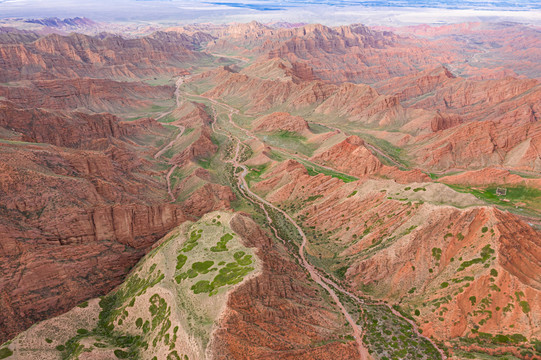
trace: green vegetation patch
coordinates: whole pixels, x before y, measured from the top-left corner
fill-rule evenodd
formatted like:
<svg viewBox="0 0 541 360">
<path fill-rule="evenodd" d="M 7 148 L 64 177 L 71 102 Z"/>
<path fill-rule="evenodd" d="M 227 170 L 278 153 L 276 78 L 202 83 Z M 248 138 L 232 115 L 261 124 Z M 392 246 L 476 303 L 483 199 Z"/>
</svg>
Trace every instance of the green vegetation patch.
<svg viewBox="0 0 541 360">
<path fill-rule="evenodd" d="M 191 288 L 195 294 L 204 293 L 210 293 L 214 288 L 210 283 L 210 281 L 206 280 L 201 280 L 194 284 Z"/>
<path fill-rule="evenodd" d="M 288 131 L 280 131 L 275 133 L 268 133 L 264 135 L 260 136 L 263 141 L 275 147 L 288 149 L 297 153 L 301 153 L 309 157 L 312 156 L 313 152 L 317 149 L 318 145 L 314 143 L 310 143 L 306 141 L 306 137 L 302 136 L 297 133 Z"/>
<path fill-rule="evenodd" d="M 115 330 L 115 324 L 124 321 L 128 315 L 126 308 L 134 302 L 135 297 L 139 296 L 164 279 L 164 275 L 159 271 L 149 274 L 144 278 L 139 277 L 137 273 L 131 275 L 121 287 L 102 298 L 99 303 L 102 311 L 99 313 L 97 326 L 93 330 L 82 329 L 78 329 L 75 336 L 66 341 L 66 343 L 56 346 L 57 351 L 62 352 L 62 359 L 78 358 L 81 353 L 88 350 L 80 341 L 85 338 L 96 338 L 103 343 L 107 343 L 107 347 L 113 347 L 118 348 L 119 352 L 114 354 L 118 357 L 126 354 L 126 358 L 134 359 L 139 357 L 139 350 L 145 346 L 145 343 L 140 335 L 125 334 Z"/>
<path fill-rule="evenodd" d="M 261 175 L 265 172 L 269 165 L 269 163 L 265 164 L 251 167 L 245 177 L 245 179 L 249 185 L 252 182 L 256 182 L 261 180 Z"/>
<path fill-rule="evenodd" d="M 321 173 L 322 174 L 336 178 L 340 179 L 341 180 L 346 183 L 352 182 L 358 180 L 358 178 L 345 174 L 335 171 L 331 170 L 311 164 L 307 164 L 302 161 L 301 162 L 305 167 L 307 171 L 310 176 L 315 176 Z"/>
<path fill-rule="evenodd" d="M 5 347 L 5 348 L 0 349 L 0 359 L 4 359 L 10 357 L 13 353 L 9 348 Z"/>
<path fill-rule="evenodd" d="M 232 238 L 233 240 L 233 235 L 231 234 L 227 234 L 223 235 L 217 245 L 210 248 L 211 251 L 216 252 L 221 252 L 226 251 L 228 250 L 226 245 Z"/>
<path fill-rule="evenodd" d="M 489 260 L 492 255 L 495 251 L 491 248 L 490 244 L 488 244 L 481 250 L 480 257 L 469 260 L 462 263 L 457 270 L 457 271 L 461 271 L 475 264 L 481 263 L 485 263 L 488 259 Z"/>
<path fill-rule="evenodd" d="M 468 193 L 472 194 L 481 200 L 507 208 L 512 212 L 515 208 L 515 203 L 523 203 L 537 215 L 541 209 L 541 190 L 521 185 L 509 187 L 505 187 L 506 191 L 506 195 L 498 196 L 497 193 L 498 186 L 491 186 L 484 189 L 480 189 L 457 185 L 447 185 L 456 191 Z"/>
<path fill-rule="evenodd" d="M 218 288 L 228 285 L 233 285 L 241 282 L 247 274 L 255 269 L 251 267 L 242 266 L 239 262 L 245 259 L 249 260 L 251 262 L 251 255 L 245 255 L 242 259 L 238 259 L 237 262 L 229 263 L 222 267 L 212 281 L 204 280 L 199 281 L 191 287 L 195 294 L 204 293 L 209 293 L 209 297 L 213 295 L 217 292 Z"/>
<path fill-rule="evenodd" d="M 88 307 L 88 301 L 85 301 L 83 302 L 78 305 L 76 305 L 80 308 L 84 308 Z"/>
<path fill-rule="evenodd" d="M 200 262 L 196 262 L 192 264 L 192 269 L 202 274 L 204 274 L 208 273 L 210 268 L 214 265 L 214 261 L 208 260 L 209 261 Z"/>
<path fill-rule="evenodd" d="M 530 310 L 530 306 L 528 302 L 523 300 L 524 301 L 520 301 L 519 304 L 521 308 L 524 313 L 529 313 L 531 309 Z"/>
<path fill-rule="evenodd" d="M 439 261 L 441 258 L 442 253 L 442 249 L 438 248 L 432 248 L 432 256 L 437 260 L 435 261 Z"/>
<path fill-rule="evenodd" d="M 179 254 L 177 257 L 177 262 L 176 269 L 178 270 L 182 269 L 182 268 L 185 264 L 188 258 L 188 257 L 182 254 Z"/>
<path fill-rule="evenodd" d="M 197 241 L 201 238 L 202 234 L 202 230 L 194 230 L 190 233 L 190 237 L 186 242 L 184 246 L 180 251 L 187 252 L 191 251 L 194 247 L 198 245 Z"/>
<path fill-rule="evenodd" d="M 430 360 L 441 359 L 441 356 L 435 347 L 426 339 L 417 335 L 413 329 L 412 325 L 403 319 L 393 314 L 387 306 L 383 305 L 365 305 L 359 322 L 365 330 L 363 341 L 372 356 L 379 359 L 419 359 Z M 393 308 L 409 319 L 413 318 L 398 306 L 393 306 Z M 420 315 L 420 311 L 415 313 Z"/>
</svg>

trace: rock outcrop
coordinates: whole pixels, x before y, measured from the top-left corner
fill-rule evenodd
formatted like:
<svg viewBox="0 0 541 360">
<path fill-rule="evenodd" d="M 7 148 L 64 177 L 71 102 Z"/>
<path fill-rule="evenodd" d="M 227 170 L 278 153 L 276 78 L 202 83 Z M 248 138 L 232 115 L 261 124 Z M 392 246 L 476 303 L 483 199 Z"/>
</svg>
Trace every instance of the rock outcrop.
<svg viewBox="0 0 541 360">
<path fill-rule="evenodd" d="M 309 132 L 309 128 L 308 124 L 305 119 L 299 116 L 292 116 L 291 114 L 283 112 L 275 112 L 260 118 L 253 122 L 253 131 L 260 132 L 266 132 L 287 131 L 302 134 Z"/>
<path fill-rule="evenodd" d="M 514 215 L 493 208 L 473 206 L 479 202 L 471 195 L 457 193 L 442 184 L 420 183 L 402 185 L 392 181 L 362 179 L 348 184 L 321 174 L 311 177 L 300 163 L 291 161 L 268 172 L 254 188 L 269 200 L 288 209 L 302 224 L 309 237 L 308 254 L 324 261 L 337 262 L 329 268 L 343 271 L 346 283 L 363 295 L 399 303 L 402 309 L 424 320 L 421 325 L 424 334 L 443 340 L 472 335 L 471 330 L 488 333 L 518 333 L 528 336 L 539 336 L 538 304 L 541 293 L 538 265 L 541 254 L 541 235 Z M 336 247 L 342 249 L 337 255 L 329 249 Z M 440 205 L 443 199 L 456 206 Z M 302 207 L 289 207 L 300 202 Z"/>
<path fill-rule="evenodd" d="M 169 86 L 152 86 L 137 82 L 121 82 L 103 79 L 80 78 L 82 79 L 61 79 L 34 81 L 28 86 L 0 86 L 0 95 L 22 107 L 33 108 L 41 108 L 59 110 L 86 109 L 95 112 L 103 112 L 124 113 L 134 109 L 143 109 L 151 107 L 154 102 L 162 100 L 169 100 L 173 95 L 173 88 Z"/>
<path fill-rule="evenodd" d="M 163 74 L 176 75 L 182 62 L 194 62 L 209 56 L 193 50 L 202 42 L 212 39 L 210 35 L 195 34 L 191 36 L 172 32 L 168 33 L 158 32 L 145 37 L 132 39 L 125 39 L 119 36 L 110 35 L 103 38 L 89 36 L 75 33 L 68 36 L 63 36 L 55 34 L 48 35 L 29 43 L 6 44 L 0 45 L 0 57 L 2 61 L 2 68 L 0 72 L 0 82 L 7 82 L 25 79 L 29 80 L 83 77 L 87 76 L 99 78 L 138 78 Z"/>
<path fill-rule="evenodd" d="M 330 166 L 338 170 L 354 176 L 360 177 L 377 173 L 383 167 L 378 158 L 365 146 L 365 142 L 357 136 L 351 136 L 340 143 L 323 152 L 312 157 L 311 160 L 317 163 Z"/>
<path fill-rule="evenodd" d="M 247 216 L 238 213 L 231 221 L 231 228 L 241 236 L 246 246 L 255 247 L 259 258 L 263 260 L 263 267 L 260 275 L 248 281 L 233 292 L 228 301 L 228 309 L 215 330 L 209 351 L 216 358 L 223 359 L 231 357 L 237 359 L 262 358 L 278 356 L 285 359 L 327 359 L 330 354 L 337 359 L 349 359 L 359 355 L 354 341 L 339 342 L 330 342 L 321 346 L 312 345 L 333 338 L 342 325 L 340 315 L 322 301 L 321 290 L 307 281 L 307 274 L 294 262 L 280 251 L 281 245 L 273 243 L 265 233 Z"/>
</svg>

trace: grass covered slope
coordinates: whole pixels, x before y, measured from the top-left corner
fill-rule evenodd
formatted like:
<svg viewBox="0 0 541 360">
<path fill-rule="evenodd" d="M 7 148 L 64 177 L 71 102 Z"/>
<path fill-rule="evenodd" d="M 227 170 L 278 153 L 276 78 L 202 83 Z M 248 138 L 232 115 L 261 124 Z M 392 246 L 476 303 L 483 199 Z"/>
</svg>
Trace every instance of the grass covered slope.
<svg viewBox="0 0 541 360">
<path fill-rule="evenodd" d="M 248 275 L 259 273 L 260 265 L 251 248 L 243 246 L 238 235 L 228 226 L 233 214 L 223 212 L 215 212 L 204 215 L 197 223 L 185 222 L 162 240 L 161 244 L 144 257 L 122 285 L 104 297 L 86 302 L 58 317 L 39 323 L 2 346 L 3 353 L 14 352 L 6 359 L 84 359 L 203 359 L 215 323 L 224 310 L 229 291 Z"/>
</svg>

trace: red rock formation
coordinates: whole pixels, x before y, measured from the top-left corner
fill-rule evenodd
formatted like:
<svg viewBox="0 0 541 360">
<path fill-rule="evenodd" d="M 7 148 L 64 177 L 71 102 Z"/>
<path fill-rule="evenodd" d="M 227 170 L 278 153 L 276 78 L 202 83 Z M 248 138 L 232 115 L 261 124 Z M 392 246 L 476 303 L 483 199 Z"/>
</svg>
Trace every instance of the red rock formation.
<svg viewBox="0 0 541 360">
<path fill-rule="evenodd" d="M 488 22 L 474 22 L 470 23 L 461 23 L 438 26 L 422 25 L 400 28 L 384 28 L 400 34 L 413 35 L 425 39 L 429 39 L 429 44 L 446 49 L 453 47 L 463 53 L 470 53 L 469 62 L 456 62 L 453 66 L 466 75 L 474 77 L 488 73 L 494 69 L 520 74 L 541 80 L 539 75 L 541 68 L 538 60 L 540 53 L 540 42 L 537 29 L 533 26 L 514 24 L 503 22 L 496 23 Z"/>
<path fill-rule="evenodd" d="M 200 103 L 190 102 L 185 102 L 179 107 L 174 110 L 172 114 L 174 117 L 179 119 L 175 123 L 182 125 L 189 128 L 198 127 L 204 125 L 209 125 L 212 121 L 211 117 L 205 109 L 204 105 Z"/>
<path fill-rule="evenodd" d="M 402 124 L 406 121 L 404 110 L 396 97 L 379 95 L 374 89 L 367 85 L 357 85 L 346 83 L 340 86 L 335 93 L 334 93 L 316 108 L 315 112 L 326 115 L 343 117 L 351 121 L 355 121 L 363 123 L 367 125 L 384 126 L 390 126 Z"/>
<path fill-rule="evenodd" d="M 309 176 L 299 164 L 291 161 L 265 174 L 265 179 L 253 186 L 261 193 L 265 194 L 267 199 L 277 204 L 308 203 L 293 211 L 306 229 L 312 229 L 318 235 L 313 248 L 308 245 L 308 251 L 314 256 L 333 257 L 318 249 L 327 244 L 345 249 L 337 257 L 347 259 L 348 269 L 345 276 L 348 284 L 362 293 L 399 303 L 412 314 L 417 307 L 423 333 L 441 340 L 471 335 L 471 328 L 490 333 L 520 333 L 528 337 L 539 336 L 539 309 L 541 291 L 538 265 L 541 257 L 541 235 L 514 215 L 485 207 L 471 207 L 463 209 L 420 202 L 414 205 L 415 198 L 438 202 L 433 196 L 446 192 L 443 198 L 451 199 L 453 191 L 439 184 L 423 185 L 427 193 L 407 187 L 371 180 L 347 184 L 324 175 Z M 409 201 L 392 199 L 397 190 L 401 193 L 397 197 L 410 197 Z M 338 261 L 336 267 L 341 267 L 345 263 Z M 387 185 L 394 189 L 387 192 Z"/>
<path fill-rule="evenodd" d="M 360 177 L 377 173 L 381 169 L 382 165 L 380 161 L 366 147 L 364 141 L 357 136 L 351 136 L 340 143 L 323 152 L 312 157 L 311 160 L 317 163 L 333 167 L 339 171 L 345 172 L 354 176 Z"/>
<path fill-rule="evenodd" d="M 541 165 L 538 149 L 541 141 L 540 132 L 541 128 L 538 122 L 532 122 L 527 114 L 514 118 L 512 113 L 506 113 L 506 119 L 471 122 L 429 135 L 422 136 L 415 140 L 411 154 L 415 157 L 417 163 L 427 167 L 439 169 L 466 168 L 472 169 L 498 165 L 517 169 L 537 171 Z"/>
<path fill-rule="evenodd" d="M 338 338 L 337 334 L 343 326 L 342 316 L 322 300 L 321 290 L 308 281 L 306 273 L 286 255 L 282 246 L 272 242 L 247 215 L 238 214 L 231 221 L 232 229 L 240 235 L 245 246 L 256 247 L 257 255 L 263 262 L 261 274 L 247 281 L 233 291 L 228 300 L 225 314 L 214 331 L 209 350 L 212 357 L 218 359 L 234 358 L 239 359 L 267 358 L 296 359 L 327 359 L 331 356 L 337 359 L 351 359 L 359 356 L 354 341 L 331 341 Z"/>
<path fill-rule="evenodd" d="M 206 213 L 213 211 L 230 207 L 230 202 L 236 199 L 236 198 L 230 187 L 210 183 L 208 183 L 203 186 L 192 193 L 188 199 L 183 204 L 184 213 L 197 217 L 199 217 Z"/>
<path fill-rule="evenodd" d="M 0 126 L 24 134 L 24 140 L 29 142 L 48 143 L 54 145 L 68 147 L 88 147 L 92 141 L 104 138 L 119 138 L 129 135 L 133 135 L 142 131 L 151 131 L 160 132 L 165 136 L 165 131 L 159 123 L 152 119 L 142 119 L 132 122 L 120 122 L 116 116 L 107 113 L 90 115 L 82 112 L 56 112 L 39 109 L 22 109 L 9 102 L 0 101 Z"/>
<path fill-rule="evenodd" d="M 309 127 L 307 122 L 302 117 L 298 116 L 292 116 L 291 114 L 283 112 L 276 112 L 265 116 L 258 119 L 253 123 L 254 127 L 253 130 L 257 132 L 258 131 L 268 132 L 279 131 L 287 131 L 294 132 L 302 134 L 308 132 L 309 132 Z"/>
<path fill-rule="evenodd" d="M 377 88 L 380 92 L 397 96 L 400 101 L 404 102 L 434 91 L 447 85 L 455 77 L 445 66 L 438 66 L 417 73 L 406 76 L 393 78 L 378 84 Z"/>
<path fill-rule="evenodd" d="M 165 140 L 169 133 L 153 119 L 142 119 L 132 122 L 119 122 L 117 117 L 109 114 L 88 114 L 76 112 L 55 112 L 38 109 L 21 109 L 8 102 L 2 102 L 0 108 L 0 135 L 9 130 L 23 139 L 37 143 L 7 141 L 0 143 L 0 186 L 0 229 L 3 235 L 0 245 L 0 304 L 4 310 L 0 325 L 0 343 L 37 321 L 62 313 L 83 300 L 103 294 L 121 282 L 128 271 L 153 243 L 189 216 L 198 216 L 210 209 L 228 208 L 233 196 L 230 189 L 216 185 L 208 185 L 197 192 L 185 205 L 169 203 L 164 174 L 158 171 L 151 155 L 158 150 L 150 145 L 138 146 L 136 137 Z"/>
<path fill-rule="evenodd" d="M 16 87 L 12 86 L 0 86 L 0 95 L 22 107 L 42 108 L 64 110 L 84 108 L 96 112 L 114 112 L 119 113 L 126 112 L 135 108 L 143 108 L 150 107 L 155 101 L 170 99 L 173 95 L 173 88 L 169 86 L 152 86 L 137 82 L 119 82 L 101 79 L 82 78 L 65 80 L 60 79 L 35 81 L 29 86 Z"/>
<path fill-rule="evenodd" d="M 196 34 L 189 36 L 185 34 L 159 32 L 146 37 L 135 39 L 125 39 L 119 36 L 108 36 L 101 38 L 78 34 L 73 34 L 69 36 L 62 36 L 54 34 L 43 37 L 31 43 L 0 45 L 0 57 L 2 61 L 2 67 L 0 71 L 0 82 L 6 82 L 24 79 L 45 79 L 68 78 L 91 76 L 103 78 L 132 78 L 165 74 L 175 75 L 179 72 L 177 65 L 207 57 L 205 54 L 193 51 L 194 46 L 211 39 L 211 35 Z"/>
<path fill-rule="evenodd" d="M 489 167 L 475 171 L 469 171 L 454 175 L 450 175 L 439 178 L 437 181 L 448 184 L 478 186 L 484 186 L 498 184 L 518 184 L 541 187 L 541 179 L 528 179 L 515 174 L 511 174 L 508 170 Z"/>
<path fill-rule="evenodd" d="M 187 162 L 196 160 L 201 158 L 208 157 L 216 152 L 218 148 L 211 140 L 211 129 L 207 126 L 201 127 L 201 132 L 198 138 L 191 144 L 185 149 L 181 152 L 177 154 L 172 158 L 172 162 L 177 165 L 182 166 L 186 164 Z"/>
<path fill-rule="evenodd" d="M 459 115 L 446 114 L 438 112 L 431 122 L 430 125 L 432 131 L 435 132 L 448 129 L 459 125 L 463 123 L 463 119 Z"/>
<path fill-rule="evenodd" d="M 383 166 L 377 175 L 387 178 L 392 179 L 399 183 L 404 184 L 419 182 L 430 182 L 431 178 L 427 174 L 423 172 L 419 169 L 405 170 L 401 170 L 396 167 L 392 166 Z"/>
</svg>

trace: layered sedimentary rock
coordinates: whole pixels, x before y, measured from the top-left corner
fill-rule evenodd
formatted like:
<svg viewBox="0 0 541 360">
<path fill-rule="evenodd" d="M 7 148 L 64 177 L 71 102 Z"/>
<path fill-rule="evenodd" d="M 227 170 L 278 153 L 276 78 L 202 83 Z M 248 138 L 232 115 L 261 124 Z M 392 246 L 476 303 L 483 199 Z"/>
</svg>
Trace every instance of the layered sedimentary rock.
<svg viewBox="0 0 541 360">
<path fill-rule="evenodd" d="M 2 341 L 37 321 L 63 312 L 81 301 L 104 293 L 122 281 L 127 272 L 154 242 L 189 216 L 199 216 L 209 210 L 227 207 L 234 197 L 228 189 L 211 187 L 203 194 L 194 194 L 195 198 L 205 201 L 190 200 L 189 205 L 169 204 L 164 174 L 149 159 L 157 150 L 152 143 L 168 137 L 168 131 L 153 119 L 142 119 L 132 122 L 123 122 L 111 114 L 88 114 L 80 112 L 65 112 L 19 108 L 8 102 L 3 102 L 0 108 L 0 125 L 4 134 L 9 133 L 12 140 L 4 141 L 0 147 L 1 159 L 0 195 L 3 199 L 0 220 L 3 237 L 0 247 L 2 281 L 0 288 L 2 308 L 7 310 L 2 320 Z M 151 142 L 144 146 L 137 145 L 134 141 L 141 136 Z"/>
<path fill-rule="evenodd" d="M 441 184 L 419 183 L 401 185 L 392 181 L 362 180 L 348 184 L 324 175 L 310 176 L 301 164 L 291 161 L 269 172 L 254 188 L 269 200 L 288 209 L 291 204 L 304 203 L 303 207 L 293 207 L 293 212 L 311 237 L 307 252 L 312 256 L 329 260 L 335 255 L 327 250 L 338 245 L 342 250 L 337 255 L 345 260 L 337 261 L 336 268 L 342 267 L 347 284 L 362 294 L 399 303 L 403 308 L 425 320 L 421 325 L 424 333 L 440 339 L 452 339 L 463 336 L 475 337 L 475 331 L 490 333 L 520 333 L 526 336 L 539 336 L 539 303 L 541 284 L 537 269 L 541 252 L 541 238 L 537 232 L 514 215 L 491 208 L 474 206 L 478 201 L 473 196 L 457 193 Z M 438 205 L 443 199 L 448 203 L 457 206 Z"/>
<path fill-rule="evenodd" d="M 374 174 L 380 170 L 382 165 L 376 156 L 365 146 L 365 142 L 357 136 L 350 136 L 342 142 L 319 154 L 316 155 L 311 159 L 315 162 L 331 166 L 336 169 L 358 177 Z"/>
<path fill-rule="evenodd" d="M 325 359 L 332 356 L 338 359 L 347 359 L 358 356 L 358 351 L 353 340 L 343 343 L 339 341 L 328 341 L 335 337 L 341 326 L 341 316 L 322 301 L 320 289 L 307 282 L 307 275 L 299 266 L 281 252 L 280 245 L 274 244 L 264 232 L 248 217 L 239 214 L 231 220 L 232 229 L 241 235 L 246 246 L 257 248 L 257 255 L 263 262 L 261 275 L 249 280 L 231 294 L 224 316 L 218 324 L 211 342 L 210 354 L 217 359 L 235 358 L 240 359 L 275 357 L 286 359 Z M 318 346 L 320 342 L 326 343 Z"/>
<path fill-rule="evenodd" d="M 34 81 L 27 86 L 14 87 L 10 86 L 0 86 L 0 95 L 22 107 L 41 108 L 60 110 L 83 109 L 95 112 L 126 112 L 132 109 L 150 108 L 155 101 L 170 99 L 173 95 L 173 88 L 168 86 L 152 86 L 137 82 L 120 82 L 103 79 L 82 78 L 65 80 L 61 79 Z"/>
<path fill-rule="evenodd" d="M 0 46 L 0 57 L 2 61 L 2 69 L 0 73 L 0 82 L 6 82 L 24 79 L 43 79 L 68 78 L 88 76 L 103 78 L 133 78 L 163 74 L 176 75 L 179 71 L 178 66 L 183 62 L 195 61 L 209 56 L 193 51 L 195 47 L 203 41 L 211 40 L 212 36 L 204 34 L 195 34 L 191 36 L 175 33 L 163 33 L 159 32 L 142 38 L 126 39 L 119 36 L 110 35 L 103 38 L 93 37 L 76 33 L 68 36 L 53 34 L 42 37 L 30 43 L 4 44 Z"/>
<path fill-rule="evenodd" d="M 291 114 L 283 112 L 275 112 L 258 119 L 254 123 L 254 131 L 270 132 L 277 131 L 286 131 L 299 133 L 301 134 L 309 131 L 309 127 L 307 122 L 302 117 L 298 116 L 292 116 Z"/>
</svg>

